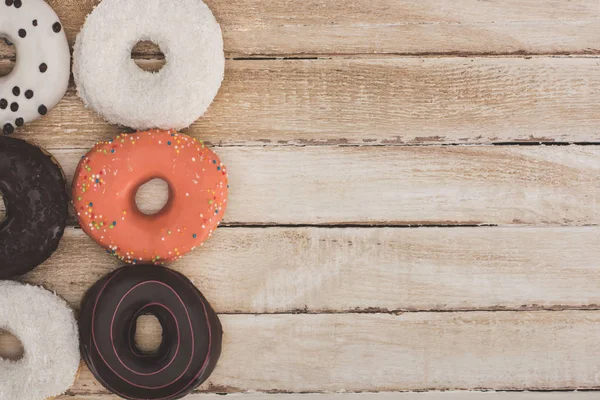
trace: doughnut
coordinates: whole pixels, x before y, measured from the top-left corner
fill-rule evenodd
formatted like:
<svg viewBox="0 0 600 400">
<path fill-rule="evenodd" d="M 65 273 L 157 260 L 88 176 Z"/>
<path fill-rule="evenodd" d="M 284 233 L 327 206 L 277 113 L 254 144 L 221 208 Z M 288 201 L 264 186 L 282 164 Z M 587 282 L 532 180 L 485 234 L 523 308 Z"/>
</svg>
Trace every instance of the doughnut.
<svg viewBox="0 0 600 400">
<path fill-rule="evenodd" d="M 24 355 L 19 361 L 13 361 L 0 358 L 0 398 L 14 400 L 42 400 L 63 394 L 75 381 L 80 362 L 78 330 L 76 321 L 72 311 L 64 300 L 43 288 L 10 281 L 0 281 L 0 329 L 8 331 L 18 338 L 24 347 Z"/>
<path fill-rule="evenodd" d="M 139 265 L 121 268 L 104 277 L 92 286 L 82 300 L 79 325 L 81 334 L 81 354 L 94 376 L 111 392 L 128 399 L 178 399 L 185 396 L 207 379 L 214 369 L 221 353 L 222 329 L 219 319 L 210 305 L 197 288 L 182 274 L 163 267 L 148 265 Z M 135 344 L 136 322 L 138 317 L 148 314 L 155 315 L 162 328 L 162 342 L 155 352 L 144 352 Z"/>
<path fill-rule="evenodd" d="M 222 34 L 219 25 L 207 5 L 200 0 L 103 0 L 87 18 L 75 42 L 73 72 L 79 95 L 85 104 L 94 110 L 109 122 L 141 130 L 151 128 L 172 129 L 182 129 L 189 126 L 205 112 L 216 95 L 224 76 L 224 58 Z M 131 57 L 131 51 L 138 41 L 149 40 L 157 44 L 165 55 L 166 64 L 159 72 L 153 73 L 140 69 Z"/>
<path fill-rule="evenodd" d="M 175 260 L 203 243 L 213 232 L 219 224 L 225 212 L 227 197 L 227 170 L 216 155 L 200 141 L 175 131 L 150 130 L 126 135 L 120 135 L 109 141 L 96 144 L 80 161 L 75 173 L 72 188 L 72 198 L 79 224 L 85 232 L 109 252 L 128 264 L 149 263 L 158 264 Z M 135 196 L 140 186 L 155 178 L 165 180 L 169 188 L 169 199 L 163 209 L 152 215 L 145 215 L 136 207 Z"/>
<path fill-rule="evenodd" d="M 13 71 L 6 76 L 0 78 L 0 125 L 4 134 L 12 134 L 15 129 L 44 115 L 58 103 L 66 92 L 70 75 L 70 51 L 66 36 L 58 17 L 51 7 L 42 0 L 6 0 L 0 2 L 0 37 L 5 37 L 17 47 L 17 59 Z"/>
<path fill-rule="evenodd" d="M 6 279 L 28 272 L 43 262 L 56 250 L 65 228 L 68 216 L 68 197 L 65 180 L 60 167 L 51 156 L 38 147 L 21 140 L 5 136 L 0 136 L 0 189 L 6 208 L 6 218 L 0 224 L 0 279 Z"/>
</svg>

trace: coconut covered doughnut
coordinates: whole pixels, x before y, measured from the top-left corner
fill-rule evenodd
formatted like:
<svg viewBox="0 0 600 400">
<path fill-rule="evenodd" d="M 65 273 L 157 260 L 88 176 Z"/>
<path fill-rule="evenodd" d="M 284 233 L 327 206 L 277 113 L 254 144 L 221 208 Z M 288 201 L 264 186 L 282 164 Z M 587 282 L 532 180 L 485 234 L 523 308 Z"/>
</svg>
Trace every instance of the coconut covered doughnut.
<svg viewBox="0 0 600 400">
<path fill-rule="evenodd" d="M 222 329 L 218 318 L 208 302 L 195 286 L 184 276 L 172 270 L 155 266 L 141 265 L 122 268 L 106 276 L 92 286 L 83 299 L 80 312 L 81 351 L 83 358 L 96 378 L 110 391 L 128 399 L 178 399 L 186 395 L 207 379 L 214 369 L 221 353 Z M 146 314 L 155 315 L 162 327 L 162 342 L 155 352 L 146 352 L 139 349 L 135 341 L 137 318 Z"/>
<path fill-rule="evenodd" d="M 51 7 L 42 0 L 2 0 L 0 4 L 0 37 L 5 37 L 17 47 L 17 59 L 13 71 L 6 76 L 0 78 L 0 128 L 4 134 L 12 134 L 15 129 L 44 115 L 57 104 L 66 92 L 70 74 L 70 51 L 64 31 L 58 17 Z"/>
<path fill-rule="evenodd" d="M 169 129 L 181 129 L 189 126 L 205 112 L 217 93 L 224 75 L 224 56 L 221 30 L 210 9 L 200 0 L 103 0 L 89 16 L 77 38 L 74 50 L 74 65 L 73 72 L 79 95 L 85 103 L 110 122 L 138 129 L 156 128 Z M 141 40 L 149 40 L 159 45 L 166 58 L 166 64 L 158 73 L 150 73 L 139 68 L 131 57 L 132 48 Z"/>
<path fill-rule="evenodd" d="M 76 377 L 80 361 L 77 324 L 72 311 L 62 299 L 45 289 L 10 281 L 0 281 L 0 329 L 9 331 L 20 340 L 24 348 L 24 355 L 20 360 L 14 361 L 0 358 L 0 399 L 21 400 L 44 400 L 64 393 L 73 383 Z"/>
<path fill-rule="evenodd" d="M 73 180 L 72 197 L 79 222 L 84 231 L 110 253 L 128 263 L 159 263 L 175 260 L 203 243 L 214 231 L 223 217 L 226 207 L 228 186 L 226 169 L 217 156 L 200 141 L 175 131 L 152 130 L 125 135 L 120 135 L 109 141 L 96 144 L 80 161 Z M 164 180 L 169 186 L 169 198 L 165 206 L 157 214 L 145 215 L 136 207 L 135 196 L 139 187 L 155 178 Z"/>
</svg>

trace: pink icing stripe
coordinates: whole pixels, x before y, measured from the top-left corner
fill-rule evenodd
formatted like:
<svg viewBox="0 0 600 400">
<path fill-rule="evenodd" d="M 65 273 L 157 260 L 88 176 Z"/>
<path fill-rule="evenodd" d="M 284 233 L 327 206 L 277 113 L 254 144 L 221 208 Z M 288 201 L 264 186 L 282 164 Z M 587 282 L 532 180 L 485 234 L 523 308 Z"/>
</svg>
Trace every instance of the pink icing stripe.
<svg viewBox="0 0 600 400">
<path fill-rule="evenodd" d="M 200 295 L 199 297 L 203 308 L 208 329 L 209 342 L 208 347 L 208 351 L 203 364 L 200 370 L 196 376 L 182 389 L 174 394 L 168 397 L 164 397 L 156 400 L 164 400 L 170 397 L 175 396 L 184 391 L 203 373 L 208 365 L 210 358 L 212 342 L 212 330 L 206 306 L 204 301 Z M 171 273 L 181 279 L 179 275 L 170 270 L 167 270 Z M 191 286 L 188 280 L 183 282 Z M 192 287 L 197 290 L 195 286 Z M 187 308 L 186 311 L 187 314 Z M 189 314 L 188 317 L 189 320 Z"/>
<path fill-rule="evenodd" d="M 135 287 L 123 297 L 116 308 L 111 321 L 110 332 L 111 342 L 114 353 L 121 365 L 133 373 L 137 375 L 144 376 L 151 376 L 159 373 L 163 371 L 169 367 L 173 362 L 177 356 L 179 352 L 180 344 L 180 335 L 179 324 L 173 312 L 169 308 L 164 305 L 160 303 L 150 303 L 144 306 L 140 311 L 148 307 L 155 305 L 159 306 L 163 308 L 169 312 L 173 318 L 176 324 L 177 334 L 177 348 L 175 353 L 171 359 L 168 364 L 161 369 L 155 372 L 149 373 L 142 373 L 135 371 L 127 366 L 121 359 L 118 354 L 115 347 L 113 337 L 113 330 L 114 320 L 117 312 L 123 300 Z M 146 284 L 143 283 L 139 285 Z M 130 347 L 131 349 L 131 342 Z"/>
<path fill-rule="evenodd" d="M 209 345 L 207 354 L 202 367 L 198 374 L 182 389 L 176 393 L 156 400 L 165 400 L 173 397 L 186 390 L 205 370 L 210 359 L 212 342 L 212 330 L 209 319 L 208 314 L 204 300 L 200 296 L 200 300 L 203 306 L 206 321 L 209 333 Z M 93 310 L 92 321 L 92 339 L 97 351 L 106 365 L 111 368 L 102 357 L 95 342 L 94 323 L 96 309 L 100 296 L 108 284 L 120 271 L 112 276 L 105 284 L 97 295 Z M 105 380 L 98 376 L 99 380 L 103 382 L 104 386 L 122 397 L 128 397 L 119 391 L 111 387 Z M 181 277 L 170 270 L 166 270 L 177 276 L 177 277 L 181 279 Z M 187 308 L 185 308 L 188 319 L 191 325 Z M 129 397 L 141 400 L 141 398 Z M 189 285 L 189 282 L 184 282 Z"/>
<path fill-rule="evenodd" d="M 151 390 L 155 390 L 163 388 L 172 384 L 181 378 L 186 373 L 190 366 L 192 361 L 195 348 L 194 332 L 188 310 L 181 298 L 170 286 L 158 281 L 149 281 L 140 283 L 126 293 L 124 297 L 136 287 L 140 286 L 142 284 L 153 282 L 160 284 L 170 289 L 177 297 L 183 306 L 187 316 L 190 328 L 192 339 L 192 349 L 189 361 L 183 373 L 170 383 L 159 387 L 150 387 L 136 384 L 128 380 L 115 371 L 112 367 L 106 360 L 99 349 L 95 336 L 95 319 L 96 309 L 101 295 L 110 281 L 118 274 L 118 272 L 110 278 L 109 278 L 98 294 L 93 308 L 92 319 L 92 340 L 95 348 L 98 354 L 107 367 L 118 377 L 125 382 L 135 387 Z M 127 397 L 118 391 L 113 389 L 110 385 L 105 385 L 109 388 L 123 397 Z M 208 323 L 208 318 L 206 308 L 204 306 L 205 315 Z M 193 382 L 192 380 L 184 389 L 188 387 Z M 124 299 L 122 298 L 119 304 Z M 210 346 L 209 348 L 209 354 L 210 352 Z M 168 397 L 163 398 L 167 399 Z"/>
</svg>

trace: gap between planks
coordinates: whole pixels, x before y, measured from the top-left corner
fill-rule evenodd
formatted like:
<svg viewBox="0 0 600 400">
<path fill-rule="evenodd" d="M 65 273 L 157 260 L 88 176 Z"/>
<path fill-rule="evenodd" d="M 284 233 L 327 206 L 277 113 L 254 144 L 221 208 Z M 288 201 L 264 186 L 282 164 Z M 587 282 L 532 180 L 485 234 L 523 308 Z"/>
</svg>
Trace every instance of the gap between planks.
<svg viewBox="0 0 600 400">
<path fill-rule="evenodd" d="M 597 400 L 599 394 L 593 391 L 588 392 L 503 392 L 447 391 L 445 392 L 395 392 L 361 393 L 313 394 L 308 393 L 302 394 L 261 394 L 257 393 L 229 394 L 224 398 L 228 400 L 564 400 Z M 104 395 L 67 395 L 57 397 L 56 400 L 118 400 L 118 396 Z M 224 400 L 223 394 L 191 394 L 185 400 Z"/>
</svg>

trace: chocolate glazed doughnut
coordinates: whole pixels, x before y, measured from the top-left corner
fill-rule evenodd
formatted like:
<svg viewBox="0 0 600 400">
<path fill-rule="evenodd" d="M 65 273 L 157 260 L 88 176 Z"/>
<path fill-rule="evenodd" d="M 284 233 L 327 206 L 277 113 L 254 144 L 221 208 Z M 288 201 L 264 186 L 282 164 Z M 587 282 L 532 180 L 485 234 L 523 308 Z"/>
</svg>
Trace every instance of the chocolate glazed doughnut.
<svg viewBox="0 0 600 400">
<path fill-rule="evenodd" d="M 6 279 L 28 272 L 46 260 L 56 249 L 63 234 L 68 215 L 68 196 L 66 192 L 66 184 L 61 169 L 48 154 L 38 147 L 21 140 L 2 136 L 0 140 L 0 189 L 6 208 L 6 219 L 0 223 L 0 279 Z"/>
<path fill-rule="evenodd" d="M 218 317 L 198 289 L 182 274 L 166 268 L 147 265 L 122 267 L 100 280 L 86 293 L 82 302 L 80 321 L 81 353 L 94 376 L 111 392 L 128 399 L 178 399 L 185 396 L 207 379 L 214 369 L 221 353 L 222 328 Z M 135 343 L 136 319 L 145 314 L 155 315 L 162 327 L 162 341 L 156 352 L 146 353 L 139 349 Z"/>
</svg>

